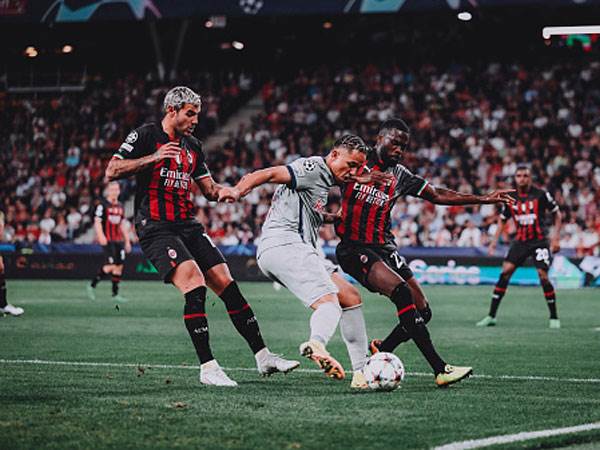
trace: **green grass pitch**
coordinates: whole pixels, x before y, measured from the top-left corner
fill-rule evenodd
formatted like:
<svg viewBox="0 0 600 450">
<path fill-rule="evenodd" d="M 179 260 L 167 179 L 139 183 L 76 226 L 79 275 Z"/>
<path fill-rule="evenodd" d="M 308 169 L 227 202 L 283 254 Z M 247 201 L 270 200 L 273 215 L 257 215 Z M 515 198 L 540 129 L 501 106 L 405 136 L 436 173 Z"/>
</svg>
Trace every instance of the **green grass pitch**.
<svg viewBox="0 0 600 450">
<path fill-rule="evenodd" d="M 409 372 L 401 388 L 393 392 L 352 392 L 348 381 L 338 382 L 326 379 L 310 362 L 302 359 L 301 371 L 262 379 L 254 369 L 254 358 L 232 326 L 219 299 L 209 294 L 208 308 L 211 342 L 218 361 L 241 386 L 233 389 L 204 387 L 198 383 L 197 359 L 182 322 L 182 299 L 175 289 L 158 282 L 123 282 L 122 293 L 131 300 L 116 310 L 110 299 L 110 283 L 100 284 L 95 303 L 86 299 L 83 281 L 8 281 L 9 301 L 26 309 L 25 316 L 0 318 L 0 448 L 65 448 L 334 449 L 398 449 L 429 448 L 457 441 L 600 422 L 600 295 L 598 290 L 584 289 L 558 292 L 558 306 L 563 328 L 550 331 L 541 288 L 510 287 L 500 309 L 498 327 L 481 329 L 473 324 L 487 313 L 491 287 L 425 286 L 434 313 L 429 329 L 439 352 L 448 362 L 474 366 L 475 376 L 447 389 L 436 389 L 426 364 L 413 343 L 403 344 L 396 352 Z M 255 311 L 270 349 L 296 358 L 298 345 L 307 337 L 309 312 L 284 289 L 276 293 L 268 283 L 244 283 L 240 284 Z M 600 448 L 600 429 L 492 447 L 497 448 Z M 387 299 L 362 291 L 369 337 L 383 337 L 395 323 L 394 309 Z M 328 347 L 348 369 L 349 361 L 338 333 Z M 85 364 L 41 364 L 30 360 L 76 362 Z"/>
</svg>

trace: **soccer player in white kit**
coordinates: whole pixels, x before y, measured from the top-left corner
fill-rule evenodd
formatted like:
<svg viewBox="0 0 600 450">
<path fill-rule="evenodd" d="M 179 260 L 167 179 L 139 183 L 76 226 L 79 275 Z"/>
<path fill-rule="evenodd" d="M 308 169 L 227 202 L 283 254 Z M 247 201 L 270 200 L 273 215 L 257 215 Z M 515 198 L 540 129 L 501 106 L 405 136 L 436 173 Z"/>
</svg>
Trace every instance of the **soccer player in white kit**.
<svg viewBox="0 0 600 450">
<path fill-rule="evenodd" d="M 351 387 L 364 388 L 366 384 L 361 370 L 367 358 L 367 337 L 360 296 L 357 290 L 337 272 L 339 268 L 325 257 L 318 243 L 318 229 L 324 222 L 332 219 L 325 211 L 329 190 L 333 185 L 355 179 L 358 168 L 365 162 L 368 147 L 360 137 L 353 135 L 345 135 L 334 143 L 332 150 L 326 157 L 299 158 L 287 166 L 277 166 L 256 171 L 243 177 L 235 187 L 223 191 L 219 200 L 233 201 L 245 196 L 254 188 L 266 183 L 276 183 L 280 184 L 273 196 L 272 205 L 262 229 L 262 234 L 258 242 L 257 255 L 258 265 L 265 275 L 285 286 L 308 307 L 313 310 L 310 320 L 310 338 L 299 347 L 301 354 L 317 363 L 327 376 L 341 380 L 346 376 L 343 367 L 327 350 L 326 346 L 333 335 L 339 323 L 343 339 L 347 347 L 354 372 Z M 377 176 L 369 174 L 370 179 Z"/>
</svg>

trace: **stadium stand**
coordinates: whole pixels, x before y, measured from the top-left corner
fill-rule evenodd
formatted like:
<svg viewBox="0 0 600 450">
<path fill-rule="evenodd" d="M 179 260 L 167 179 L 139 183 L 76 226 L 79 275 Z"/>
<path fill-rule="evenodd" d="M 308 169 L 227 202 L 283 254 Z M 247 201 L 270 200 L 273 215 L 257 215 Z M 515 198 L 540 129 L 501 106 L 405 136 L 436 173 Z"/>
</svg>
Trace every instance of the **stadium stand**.
<svg viewBox="0 0 600 450">
<path fill-rule="evenodd" d="M 220 150 L 211 153 L 211 168 L 220 182 L 232 183 L 249 170 L 275 164 L 284 164 L 300 156 L 325 153 L 340 133 L 354 131 L 373 142 L 379 122 L 395 115 L 403 116 L 411 125 L 413 132 L 409 167 L 435 184 L 466 192 L 510 187 L 510 179 L 518 162 L 531 164 L 537 183 L 548 187 L 554 194 L 564 213 L 565 223 L 561 243 L 564 248 L 576 248 L 578 256 L 597 252 L 600 239 L 600 122 L 598 118 L 600 64 L 583 62 L 530 68 L 521 64 L 491 64 L 478 68 L 458 65 L 442 68 L 427 64 L 409 71 L 398 66 L 351 66 L 333 70 L 325 66 L 309 72 L 300 71 L 291 82 L 282 85 L 264 84 L 262 91 L 265 112 L 256 116 L 249 126 L 240 128 Z M 394 211 L 393 231 L 400 246 L 478 246 L 487 244 L 496 227 L 497 212 L 495 206 L 471 207 L 437 207 L 419 200 L 399 201 Z M 258 233 L 269 206 L 271 189 L 251 194 L 241 207 L 225 205 L 214 208 L 201 208 L 201 215 L 217 242 L 231 244 L 249 242 Z M 323 227 L 322 237 L 326 244 L 336 240 L 331 227 Z M 207 206 L 202 198 L 197 197 L 198 206 Z M 333 195 L 331 209 L 338 207 Z M 509 240 L 510 229 L 503 239 Z"/>
<path fill-rule="evenodd" d="M 299 71 L 286 82 L 265 81 L 260 92 L 265 109 L 231 135 L 224 145 L 209 153 L 209 166 L 217 181 L 234 184 L 245 172 L 275 164 L 285 164 L 300 156 L 325 153 L 337 136 L 345 132 L 358 132 L 372 143 L 380 121 L 398 114 L 412 126 L 411 154 L 406 165 L 435 184 L 466 192 L 509 187 L 511 174 L 518 163 L 530 163 L 537 183 L 548 187 L 562 207 L 565 221 L 561 242 L 563 248 L 575 248 L 577 256 L 598 253 L 600 242 L 600 87 L 600 63 L 583 61 L 549 65 L 499 64 L 433 66 L 428 64 L 407 68 L 397 65 L 328 66 Z M 62 95 L 38 100 L 7 95 L 0 103 L 0 120 L 11 125 L 0 131 L 1 143 L 0 189 L 7 217 L 6 240 L 23 244 L 59 242 L 76 238 L 90 225 L 93 206 L 101 196 L 103 170 L 107 159 L 131 128 L 154 118 L 164 87 L 150 77 L 131 76 L 115 79 L 91 78 L 83 96 Z M 400 200 L 394 211 L 393 231 L 400 246 L 485 246 L 496 229 L 496 207 L 436 207 L 416 199 Z M 222 245 L 252 244 L 268 211 L 272 189 L 267 187 L 251 194 L 239 205 L 220 205 L 210 209 L 205 199 L 197 194 L 198 216 L 216 242 Z M 220 122 L 248 99 L 252 90 L 252 79 L 246 76 L 198 74 L 186 74 L 179 80 L 203 93 L 204 105 L 198 134 L 201 138 L 213 132 Z M 330 226 L 322 229 L 323 243 L 332 244 L 337 239 Z M 336 210 L 338 198 L 333 193 L 329 208 Z M 130 184 L 124 184 L 124 196 L 131 195 Z M 510 228 L 502 239 L 510 239 Z"/>
<path fill-rule="evenodd" d="M 132 127 L 155 118 L 160 106 L 158 102 L 168 87 L 160 84 L 150 76 L 145 78 L 130 75 L 122 78 L 108 79 L 99 76 L 91 77 L 83 94 L 42 95 L 35 98 L 11 95 L 0 98 L 0 122 L 8 125 L 0 130 L 0 193 L 3 202 L 0 206 L 6 213 L 5 241 L 27 246 L 37 243 L 46 244 L 73 240 L 82 234 L 91 224 L 95 205 L 102 196 L 104 170 L 107 161 Z M 252 91 L 252 78 L 242 74 L 184 73 L 177 82 L 192 86 L 203 94 L 203 111 L 197 133 L 200 137 L 214 132 L 218 125 L 248 99 Z M 124 197 L 131 196 L 131 180 L 123 183 Z"/>
</svg>

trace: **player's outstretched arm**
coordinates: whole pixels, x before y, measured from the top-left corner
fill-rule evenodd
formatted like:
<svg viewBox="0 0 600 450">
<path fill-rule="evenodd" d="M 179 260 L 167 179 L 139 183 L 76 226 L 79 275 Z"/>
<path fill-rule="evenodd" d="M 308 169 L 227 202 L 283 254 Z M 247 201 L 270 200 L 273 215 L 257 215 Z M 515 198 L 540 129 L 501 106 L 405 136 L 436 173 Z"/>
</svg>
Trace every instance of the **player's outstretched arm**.
<svg viewBox="0 0 600 450">
<path fill-rule="evenodd" d="M 219 201 L 224 201 L 229 202 L 236 201 L 248 194 L 254 188 L 267 183 L 286 184 L 290 184 L 292 181 L 292 177 L 287 167 L 288 166 L 277 166 L 269 168 L 255 171 L 242 177 L 235 187 L 231 188 L 224 188 L 219 191 Z"/>
<path fill-rule="evenodd" d="M 165 159 L 176 159 L 182 150 L 175 142 L 170 142 L 163 145 L 155 152 L 149 155 L 134 159 L 122 159 L 117 157 L 113 157 L 106 168 L 105 175 L 108 181 L 112 181 L 130 176 L 147 168 L 156 162 Z"/>
<path fill-rule="evenodd" d="M 427 184 L 419 196 L 422 198 L 435 204 L 448 205 L 490 204 L 498 203 L 511 204 L 515 203 L 515 199 L 509 195 L 515 189 L 495 190 L 483 195 L 466 194 L 443 188 L 437 187 Z"/>
<path fill-rule="evenodd" d="M 208 175 L 196 180 L 199 187 L 204 196 L 210 201 L 220 201 L 220 192 L 226 189 L 231 189 L 215 182 L 212 176 Z"/>
</svg>

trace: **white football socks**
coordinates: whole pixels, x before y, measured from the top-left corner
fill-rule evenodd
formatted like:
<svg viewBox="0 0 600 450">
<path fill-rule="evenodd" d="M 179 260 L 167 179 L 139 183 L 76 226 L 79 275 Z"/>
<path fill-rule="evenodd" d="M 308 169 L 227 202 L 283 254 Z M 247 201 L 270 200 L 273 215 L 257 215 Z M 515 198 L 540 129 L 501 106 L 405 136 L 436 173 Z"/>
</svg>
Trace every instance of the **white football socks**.
<svg viewBox="0 0 600 450">
<path fill-rule="evenodd" d="M 314 340 L 326 345 L 334 334 L 340 320 L 342 313 L 339 303 L 335 302 L 327 302 L 318 306 L 318 307 L 312 314 L 310 320 L 310 339 Z"/>
<path fill-rule="evenodd" d="M 340 326 L 341 334 L 347 349 L 351 362 L 353 371 L 361 370 L 365 365 L 368 355 L 368 340 L 363 312 L 361 304 L 354 306 L 343 309 L 340 322 Z"/>
</svg>

